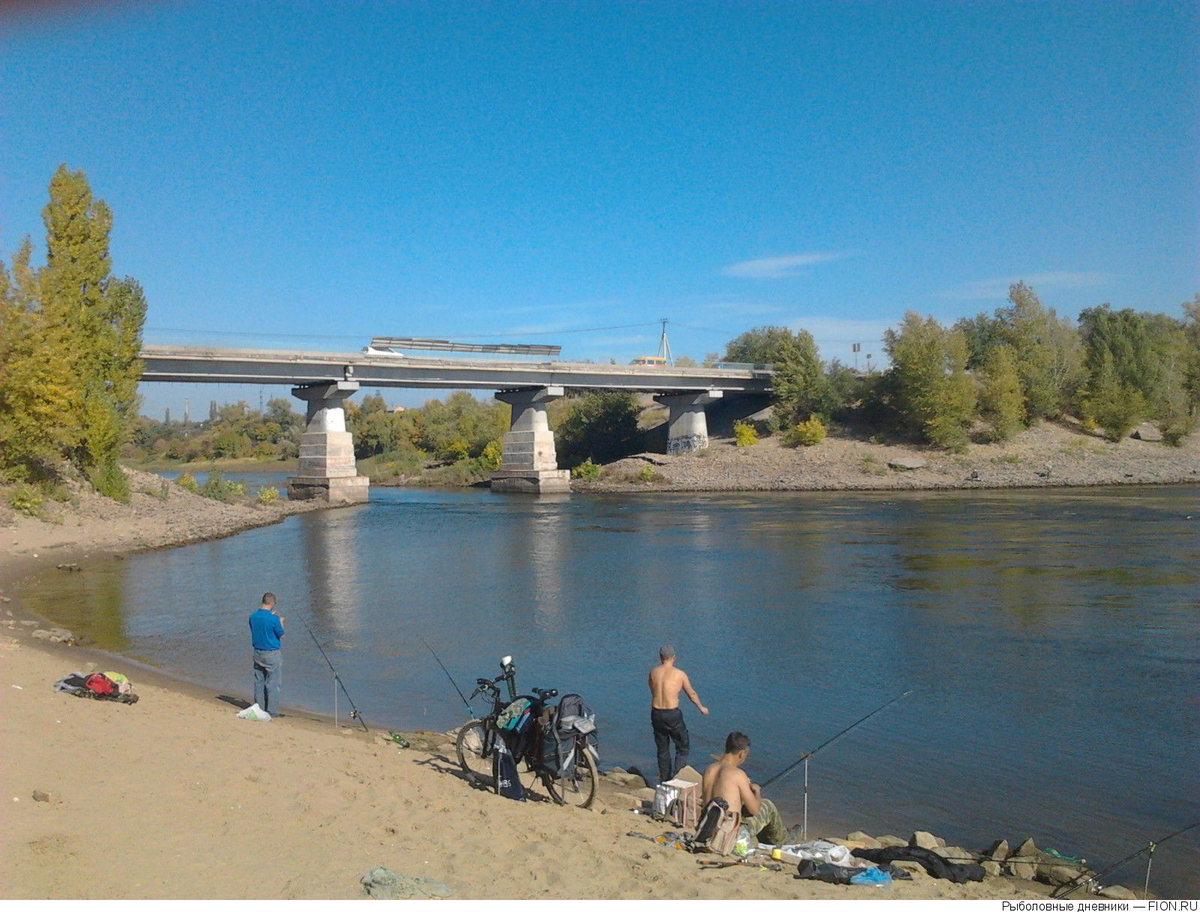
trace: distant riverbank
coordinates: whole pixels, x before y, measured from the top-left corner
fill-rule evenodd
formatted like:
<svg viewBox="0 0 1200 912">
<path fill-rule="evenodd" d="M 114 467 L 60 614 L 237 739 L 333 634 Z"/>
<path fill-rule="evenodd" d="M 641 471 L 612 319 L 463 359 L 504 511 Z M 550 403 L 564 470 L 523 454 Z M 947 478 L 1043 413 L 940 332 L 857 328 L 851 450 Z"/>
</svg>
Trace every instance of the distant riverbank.
<svg viewBox="0 0 1200 912">
<path fill-rule="evenodd" d="M 582 492 L 627 492 L 657 490 L 688 492 L 820 490 L 931 490 L 1187 484 L 1200 480 L 1200 436 L 1191 435 L 1180 448 L 1149 440 L 1129 439 L 1113 443 L 1070 426 L 1048 423 L 1027 430 L 1006 444 L 973 444 L 961 455 L 924 447 L 877 443 L 852 437 L 831 436 L 815 447 L 785 448 L 777 438 L 765 438 L 748 447 L 737 447 L 730 439 L 714 439 L 706 450 L 684 456 L 641 454 L 606 465 L 596 480 L 573 479 L 573 489 Z"/>
<path fill-rule="evenodd" d="M 1187 484 L 1200 480 L 1200 435 L 1189 436 L 1179 448 L 1155 440 L 1127 439 L 1115 444 L 1073 425 L 1045 422 L 1002 444 L 973 444 L 960 454 L 923 446 L 882 443 L 836 432 L 815 447 L 785 447 L 777 437 L 765 437 L 750 447 L 737 447 L 732 439 L 714 437 L 708 449 L 684 457 L 645 452 L 600 467 L 598 478 L 573 478 L 572 488 L 579 493 L 630 492 L 656 490 L 687 492 L 818 490 L 925 490 L 1071 487 L 1152 484 Z M 463 488 L 486 484 L 489 474 L 468 460 L 458 463 L 431 462 L 414 471 L 381 457 L 359 460 L 359 469 L 377 487 Z M 235 459 L 181 463 L 163 460 L 137 464 L 137 470 L 165 473 L 290 474 L 297 471 L 296 460 Z"/>
</svg>

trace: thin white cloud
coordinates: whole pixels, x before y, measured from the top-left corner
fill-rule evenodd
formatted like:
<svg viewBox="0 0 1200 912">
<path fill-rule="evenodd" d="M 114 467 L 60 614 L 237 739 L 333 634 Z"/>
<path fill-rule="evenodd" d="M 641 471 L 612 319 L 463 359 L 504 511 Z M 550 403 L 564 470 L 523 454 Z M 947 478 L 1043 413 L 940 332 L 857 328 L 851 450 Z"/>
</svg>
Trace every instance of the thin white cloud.
<svg viewBox="0 0 1200 912">
<path fill-rule="evenodd" d="M 1108 273 L 1083 271 L 1045 271 L 1015 276 L 987 279 L 963 284 L 954 289 L 942 292 L 939 296 L 945 299 L 962 300 L 1002 300 L 1008 297 L 1010 286 L 1021 280 L 1036 290 L 1092 288 L 1106 285 L 1113 281 L 1114 276 Z"/>
<path fill-rule="evenodd" d="M 724 275 L 737 278 L 760 279 L 788 278 L 796 275 L 805 267 L 838 260 L 851 255 L 845 252 L 806 252 L 783 256 L 760 258 L 742 261 L 725 267 L 720 271 Z"/>
</svg>

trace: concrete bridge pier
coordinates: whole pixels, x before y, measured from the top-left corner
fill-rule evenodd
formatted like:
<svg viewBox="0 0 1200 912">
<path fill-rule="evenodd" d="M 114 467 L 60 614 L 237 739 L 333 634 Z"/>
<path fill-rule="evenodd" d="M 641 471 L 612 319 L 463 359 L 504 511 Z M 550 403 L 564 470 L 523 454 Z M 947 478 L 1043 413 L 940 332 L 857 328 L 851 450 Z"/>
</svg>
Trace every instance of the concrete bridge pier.
<svg viewBox="0 0 1200 912">
<path fill-rule="evenodd" d="M 668 407 L 668 434 L 667 455 L 679 455 L 696 452 L 707 447 L 709 442 L 705 406 L 723 397 L 721 389 L 696 393 L 660 395 L 654 397 L 655 401 Z"/>
<path fill-rule="evenodd" d="M 300 454 L 298 475 L 288 478 L 288 498 L 293 499 L 319 499 L 334 503 L 358 503 L 368 501 L 369 479 L 357 473 L 352 436 L 346 429 L 344 402 L 359 389 L 359 382 L 345 380 L 299 387 L 292 390 L 292 395 L 307 402 L 306 430 L 300 439 Z"/>
<path fill-rule="evenodd" d="M 570 492 L 569 471 L 558 469 L 553 432 L 549 429 L 546 408 L 548 402 L 564 395 L 564 388 L 559 385 L 497 392 L 496 398 L 511 405 L 512 411 L 510 431 L 503 436 L 501 467 L 492 474 L 491 487 L 493 491 L 542 494 Z"/>
</svg>

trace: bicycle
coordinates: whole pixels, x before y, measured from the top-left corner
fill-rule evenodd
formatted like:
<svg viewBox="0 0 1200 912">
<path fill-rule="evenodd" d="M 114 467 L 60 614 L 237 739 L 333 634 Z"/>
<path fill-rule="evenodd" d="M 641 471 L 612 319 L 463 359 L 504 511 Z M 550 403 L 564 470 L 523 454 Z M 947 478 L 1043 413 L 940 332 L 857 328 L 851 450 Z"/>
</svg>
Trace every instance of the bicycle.
<svg viewBox="0 0 1200 912">
<path fill-rule="evenodd" d="M 515 761 L 532 782 L 540 782 L 555 804 L 587 808 L 593 803 L 598 785 L 598 774 L 594 752 L 588 741 L 589 732 L 577 730 L 558 732 L 555 726 L 557 709 L 547 704 L 559 694 L 555 689 L 532 688 L 531 695 L 518 696 L 516 687 L 515 669 L 509 656 L 502 663 L 502 674 L 493 679 L 479 678 L 468 700 L 484 695 L 491 700 L 491 709 L 485 717 L 468 722 L 459 732 L 456 742 L 457 759 L 469 782 L 480 787 L 498 791 L 492 769 L 497 739 L 505 737 L 496 720 L 519 699 L 528 700 L 530 717 L 526 730 L 507 740 Z M 574 762 L 568 766 L 569 775 L 560 775 L 561 759 L 573 750 Z M 499 685 L 502 681 L 507 684 L 508 700 L 504 699 Z"/>
</svg>

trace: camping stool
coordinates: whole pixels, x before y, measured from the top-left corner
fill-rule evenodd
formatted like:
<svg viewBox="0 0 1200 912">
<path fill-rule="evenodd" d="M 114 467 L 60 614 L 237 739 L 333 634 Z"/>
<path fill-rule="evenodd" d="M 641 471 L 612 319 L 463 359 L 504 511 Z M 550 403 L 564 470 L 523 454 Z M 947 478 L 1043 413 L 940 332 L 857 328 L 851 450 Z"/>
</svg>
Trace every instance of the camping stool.
<svg viewBox="0 0 1200 912">
<path fill-rule="evenodd" d="M 700 783 L 676 778 L 668 781 L 664 784 L 676 790 L 678 796 L 671 810 L 671 817 L 677 823 L 685 827 L 695 828 L 699 822 L 699 809 Z"/>
</svg>

